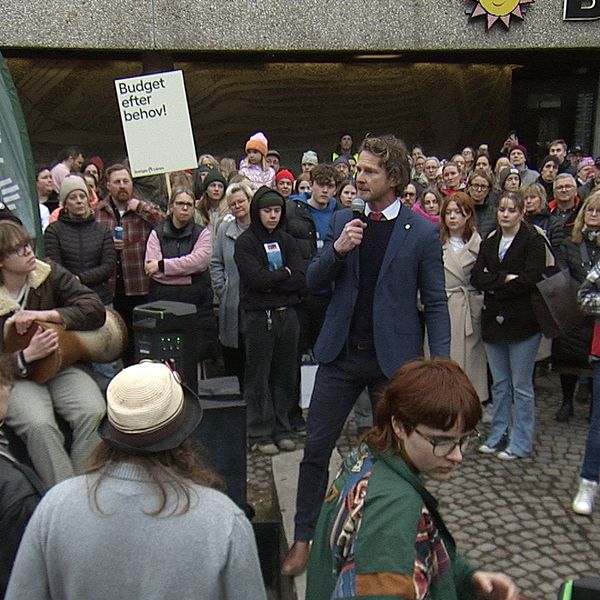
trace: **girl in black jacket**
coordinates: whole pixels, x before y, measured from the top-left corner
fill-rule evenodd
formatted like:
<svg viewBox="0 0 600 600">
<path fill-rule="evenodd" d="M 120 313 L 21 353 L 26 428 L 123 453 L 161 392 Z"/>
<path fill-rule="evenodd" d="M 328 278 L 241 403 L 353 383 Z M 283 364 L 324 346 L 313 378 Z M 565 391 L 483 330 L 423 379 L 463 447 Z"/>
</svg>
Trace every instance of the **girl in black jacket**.
<svg viewBox="0 0 600 600">
<path fill-rule="evenodd" d="M 495 453 L 506 431 L 509 437 L 508 446 L 496 455 L 503 461 L 526 457 L 532 453 L 535 424 L 535 395 L 532 381 L 535 357 L 541 338 L 540 329 L 534 314 L 530 297 L 545 268 L 545 241 L 539 233 L 524 222 L 524 203 L 521 194 L 503 191 L 498 202 L 498 229 L 482 242 L 478 259 L 472 271 L 471 282 L 478 289 L 485 292 L 482 316 L 482 336 L 492 377 L 493 416 L 486 442 L 478 450 L 487 454 Z"/>
<path fill-rule="evenodd" d="M 283 230 L 285 215 L 285 201 L 281 194 L 263 185 L 255 194 L 251 204 L 251 225 L 236 241 L 234 257 L 240 276 L 240 306 L 242 310 L 242 328 L 246 350 L 246 362 L 244 396 L 247 406 L 249 440 L 251 449 L 267 454 L 276 454 L 281 450 L 294 450 L 296 444 L 291 440 L 288 414 L 296 383 L 296 360 L 299 326 L 294 306 L 298 303 L 305 286 L 303 262 L 294 239 Z"/>
</svg>

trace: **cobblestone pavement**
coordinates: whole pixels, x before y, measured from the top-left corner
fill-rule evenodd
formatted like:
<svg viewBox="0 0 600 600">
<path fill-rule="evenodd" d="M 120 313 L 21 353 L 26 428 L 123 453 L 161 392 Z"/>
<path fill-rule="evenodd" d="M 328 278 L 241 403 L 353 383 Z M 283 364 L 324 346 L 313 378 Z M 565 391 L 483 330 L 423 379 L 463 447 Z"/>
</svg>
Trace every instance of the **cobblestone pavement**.
<svg viewBox="0 0 600 600">
<path fill-rule="evenodd" d="M 600 499 L 595 513 L 590 517 L 574 515 L 570 506 L 576 491 L 587 429 L 587 405 L 575 404 L 575 415 L 568 424 L 555 422 L 553 415 L 560 403 L 560 386 L 556 375 L 537 377 L 537 438 L 534 458 L 503 462 L 493 456 L 477 454 L 476 448 L 469 449 L 464 461 L 451 481 L 442 483 L 430 481 L 426 484 L 440 503 L 440 510 L 461 551 L 484 568 L 505 572 L 515 580 L 528 600 L 554 600 L 561 582 L 566 579 L 590 575 L 600 575 Z M 257 518 L 274 518 L 276 514 L 269 458 L 249 453 L 248 460 L 248 498 L 257 510 Z M 345 455 L 354 443 L 357 434 L 354 421 L 350 418 L 339 441 L 340 452 Z"/>
</svg>

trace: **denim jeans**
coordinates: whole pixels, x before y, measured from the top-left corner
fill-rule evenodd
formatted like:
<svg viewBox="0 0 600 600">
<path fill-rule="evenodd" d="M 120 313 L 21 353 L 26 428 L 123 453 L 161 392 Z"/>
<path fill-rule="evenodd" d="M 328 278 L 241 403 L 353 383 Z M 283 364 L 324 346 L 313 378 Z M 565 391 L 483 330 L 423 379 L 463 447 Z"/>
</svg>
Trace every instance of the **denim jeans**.
<svg viewBox="0 0 600 600">
<path fill-rule="evenodd" d="M 508 449 L 515 454 L 522 457 L 528 456 L 532 453 L 535 428 L 535 396 L 533 384 L 533 375 L 536 354 L 541 338 L 541 334 L 537 334 L 518 342 L 484 343 L 492 378 L 493 415 L 486 444 L 493 447 L 497 446 L 507 430 L 509 437 Z"/>
<path fill-rule="evenodd" d="M 584 458 L 581 471 L 581 477 L 595 482 L 599 482 L 600 462 L 600 361 L 594 362 L 594 383 L 593 388 L 592 411 L 589 429 L 586 444 Z"/>
</svg>

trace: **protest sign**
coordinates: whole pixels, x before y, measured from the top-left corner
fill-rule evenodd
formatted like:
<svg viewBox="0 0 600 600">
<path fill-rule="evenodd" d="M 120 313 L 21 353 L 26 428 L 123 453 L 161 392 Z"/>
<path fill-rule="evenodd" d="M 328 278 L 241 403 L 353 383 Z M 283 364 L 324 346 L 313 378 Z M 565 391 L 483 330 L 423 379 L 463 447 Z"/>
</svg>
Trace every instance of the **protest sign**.
<svg viewBox="0 0 600 600">
<path fill-rule="evenodd" d="M 195 148 L 182 71 L 179 70 L 116 80 L 115 85 L 131 170 L 134 177 L 159 174 L 197 167 Z"/>
</svg>

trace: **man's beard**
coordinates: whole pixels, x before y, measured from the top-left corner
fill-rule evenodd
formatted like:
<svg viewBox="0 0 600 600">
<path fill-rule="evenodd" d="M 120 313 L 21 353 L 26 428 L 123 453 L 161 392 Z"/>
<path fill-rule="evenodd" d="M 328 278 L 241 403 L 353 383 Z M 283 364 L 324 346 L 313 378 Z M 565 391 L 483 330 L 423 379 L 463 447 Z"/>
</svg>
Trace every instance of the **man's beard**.
<svg viewBox="0 0 600 600">
<path fill-rule="evenodd" d="M 126 203 L 129 201 L 130 197 L 129 191 L 121 190 L 119 191 L 118 191 L 115 198 L 116 202 L 122 203 Z"/>
</svg>

